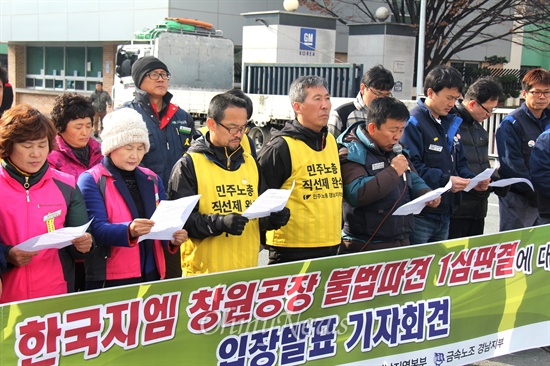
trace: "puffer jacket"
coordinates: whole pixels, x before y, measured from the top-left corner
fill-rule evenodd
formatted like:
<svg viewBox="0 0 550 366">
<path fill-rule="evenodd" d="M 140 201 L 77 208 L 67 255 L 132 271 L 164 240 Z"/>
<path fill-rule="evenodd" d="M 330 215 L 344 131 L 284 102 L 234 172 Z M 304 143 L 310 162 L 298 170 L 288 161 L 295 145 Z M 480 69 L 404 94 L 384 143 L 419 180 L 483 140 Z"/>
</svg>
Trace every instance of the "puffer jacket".
<svg viewBox="0 0 550 366">
<path fill-rule="evenodd" d="M 182 109 L 171 103 L 172 96 L 169 92 L 162 98 L 165 106 L 161 111 L 156 111 L 150 102 L 148 94 L 141 90 L 136 88 L 135 95 L 135 99 L 122 105 L 121 107 L 128 107 L 137 111 L 143 118 L 146 124 L 149 135 L 150 149 L 143 159 L 141 165 L 150 169 L 160 176 L 165 185 L 166 190 L 172 168 L 188 149 L 191 143 L 192 137 L 197 135 L 192 116 Z"/>
<path fill-rule="evenodd" d="M 468 168 L 476 175 L 491 167 L 490 166 L 488 151 L 489 134 L 479 122 L 475 121 L 459 100 L 456 104 L 456 112 L 462 117 L 463 121 L 460 126 L 459 131 L 463 148 L 468 164 Z M 462 192 L 462 200 L 459 206 L 455 208 L 452 214 L 452 218 L 467 219 L 480 219 L 486 217 L 488 206 L 488 198 L 491 190 L 481 191 L 472 190 L 468 192 Z"/>
<path fill-rule="evenodd" d="M 365 128 L 364 121 L 353 125 L 339 136 L 338 140 L 344 190 L 343 212 L 344 220 L 343 231 L 345 235 L 364 241 L 381 242 L 388 242 L 408 238 L 413 229 L 414 223 L 413 215 L 397 216 L 388 213 L 431 190 L 417 174 L 414 169 L 404 172 L 408 177 L 406 181 L 391 167 L 391 161 L 396 155 L 393 151 L 383 152 L 374 144 Z M 403 154 L 408 158 L 408 152 L 404 149 Z"/>
<path fill-rule="evenodd" d="M 143 268 L 140 255 L 141 245 L 152 246 L 156 267 L 161 278 L 165 277 L 165 264 L 161 241 L 155 240 L 145 240 L 138 244 L 138 238 L 131 239 L 129 234 L 128 223 L 139 217 L 137 208 L 124 181 L 110 160 L 107 156 L 102 163 L 83 173 L 79 178 L 78 183 L 87 205 L 89 218 L 94 218 L 91 224 L 93 234 L 98 246 L 97 250 L 85 260 L 86 274 L 86 281 L 98 281 L 124 279 L 141 277 Z M 150 218 L 160 201 L 165 198 L 165 194 L 157 175 L 149 169 L 138 167 L 135 172 L 136 182 L 140 190 L 146 218 Z"/>
<path fill-rule="evenodd" d="M 76 186 L 74 177 L 50 168 L 46 162 L 39 172 L 25 178 L 9 162 L 3 161 L 0 170 L 0 220 L 3 228 L 0 232 L 0 243 L 9 246 L 15 246 L 33 237 L 48 233 L 48 223 L 55 229 L 71 226 L 80 226 L 88 221 L 85 204 L 80 191 Z M 42 250 L 25 266 L 11 268 L 2 274 L 3 288 L 0 303 L 4 303 L 55 295 L 64 294 L 74 287 L 74 259 L 82 259 L 84 255 L 76 251 L 75 247 L 71 245 L 62 249 L 50 249 Z M 27 190 L 22 184 L 28 181 L 30 186 Z"/>
<path fill-rule="evenodd" d="M 101 144 L 91 137 L 88 143 L 89 153 L 89 162 L 88 167 L 78 160 L 71 148 L 60 135 L 56 135 L 56 142 L 58 146 L 58 150 L 52 150 L 48 156 L 48 161 L 51 167 L 68 174 L 73 175 L 77 179 L 80 174 L 101 162 L 103 156 L 101 152 Z"/>
</svg>

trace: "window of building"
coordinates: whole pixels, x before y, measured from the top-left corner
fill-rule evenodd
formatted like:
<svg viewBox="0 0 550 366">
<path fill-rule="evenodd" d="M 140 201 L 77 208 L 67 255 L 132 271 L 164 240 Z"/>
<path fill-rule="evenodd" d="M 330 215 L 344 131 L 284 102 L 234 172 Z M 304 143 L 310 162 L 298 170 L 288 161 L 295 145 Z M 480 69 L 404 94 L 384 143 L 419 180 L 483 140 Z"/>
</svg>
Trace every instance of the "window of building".
<svg viewBox="0 0 550 366">
<path fill-rule="evenodd" d="M 478 69 L 480 66 L 480 62 L 471 62 L 455 61 L 451 61 L 451 67 L 455 68 L 460 71 L 462 71 L 468 69 Z"/>
<path fill-rule="evenodd" d="M 60 47 L 28 46 L 26 49 L 27 64 L 26 75 L 26 87 L 31 88 L 55 90 L 84 91 L 91 91 L 95 89 L 95 83 L 102 80 L 103 51 L 102 47 Z"/>
<path fill-rule="evenodd" d="M 7 54 L 1 54 L 0 52 L 0 66 L 4 67 L 7 71 L 8 65 L 7 58 Z"/>
</svg>

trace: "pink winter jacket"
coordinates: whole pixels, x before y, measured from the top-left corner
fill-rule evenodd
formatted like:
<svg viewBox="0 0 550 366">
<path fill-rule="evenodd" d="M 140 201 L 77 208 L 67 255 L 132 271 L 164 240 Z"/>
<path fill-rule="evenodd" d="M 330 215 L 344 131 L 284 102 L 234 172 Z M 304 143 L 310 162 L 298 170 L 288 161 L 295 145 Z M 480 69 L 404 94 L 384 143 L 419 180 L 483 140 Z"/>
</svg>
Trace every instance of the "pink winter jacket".
<svg viewBox="0 0 550 366">
<path fill-rule="evenodd" d="M 89 151 L 89 164 L 86 166 L 80 162 L 74 154 L 71 148 L 60 135 L 56 135 L 56 142 L 58 146 L 58 150 L 52 150 L 48 156 L 48 161 L 50 166 L 58 170 L 74 176 L 76 180 L 81 173 L 96 165 L 101 162 L 103 156 L 101 152 L 101 144 L 91 137 L 88 143 Z"/>
<path fill-rule="evenodd" d="M 86 259 L 87 265 L 87 280 L 93 281 L 104 280 L 113 280 L 141 277 L 140 248 L 136 239 L 130 240 L 127 230 L 128 223 L 134 219 L 123 196 L 117 187 L 114 178 L 103 164 L 98 164 L 80 177 L 78 183 L 86 200 L 89 216 L 94 218 L 92 225 L 93 235 L 100 247 L 98 251 Z M 155 196 L 156 206 L 160 201 L 158 176 L 152 171 L 142 167 L 138 167 L 138 179 L 145 179 L 152 182 L 150 191 L 141 194 Z M 166 270 L 163 250 L 161 241 L 154 240 L 155 263 L 161 278 L 165 277 Z M 103 253 L 106 245 L 110 246 L 110 255 L 107 255 L 106 262 Z M 103 202 L 95 201 L 101 197 Z"/>
<path fill-rule="evenodd" d="M 47 221 L 48 217 L 52 217 L 55 229 L 64 227 L 68 210 L 66 194 L 70 196 L 75 189 L 75 181 L 74 177 L 52 169 L 48 169 L 40 181 L 29 188 L 28 193 L 22 184 L 9 175 L 5 168 L 0 166 L 0 220 L 2 227 L 0 234 L 0 241 L 6 245 L 13 246 L 23 242 L 31 238 L 48 232 Z M 0 303 L 4 303 L 67 293 L 68 289 L 60 256 L 60 250 L 56 249 L 41 250 L 38 255 L 32 258 L 29 264 L 19 267 L 15 267 L 2 275 L 3 289 Z"/>
</svg>

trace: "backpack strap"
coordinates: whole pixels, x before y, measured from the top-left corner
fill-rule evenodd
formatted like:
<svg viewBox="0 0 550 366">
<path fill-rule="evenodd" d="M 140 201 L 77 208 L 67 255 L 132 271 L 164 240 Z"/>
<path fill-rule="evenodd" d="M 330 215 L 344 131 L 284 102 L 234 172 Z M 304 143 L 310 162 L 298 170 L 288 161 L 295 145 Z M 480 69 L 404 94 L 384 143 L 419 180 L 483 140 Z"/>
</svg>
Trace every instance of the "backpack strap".
<svg viewBox="0 0 550 366">
<path fill-rule="evenodd" d="M 353 101 L 343 104 L 336 108 L 336 113 L 337 112 L 342 122 L 343 129 L 344 131 L 347 126 L 347 121 L 348 117 L 356 108 Z"/>
</svg>

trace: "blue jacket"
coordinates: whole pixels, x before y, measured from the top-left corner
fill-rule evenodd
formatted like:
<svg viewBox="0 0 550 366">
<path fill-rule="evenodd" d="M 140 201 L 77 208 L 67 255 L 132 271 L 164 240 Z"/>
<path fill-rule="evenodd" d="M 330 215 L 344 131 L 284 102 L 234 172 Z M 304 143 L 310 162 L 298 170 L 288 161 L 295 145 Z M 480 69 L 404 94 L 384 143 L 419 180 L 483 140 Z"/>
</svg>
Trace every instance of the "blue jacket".
<svg viewBox="0 0 550 366">
<path fill-rule="evenodd" d="M 390 165 L 391 160 L 396 156 L 394 152 L 384 152 L 377 148 L 370 138 L 362 121 L 351 126 L 338 137 L 339 151 L 344 189 L 343 213 L 344 219 L 343 231 L 345 236 L 366 242 L 373 236 L 372 242 L 389 242 L 408 238 L 413 229 L 414 223 L 413 215 L 395 216 L 389 214 L 411 200 L 431 190 L 414 170 L 406 172 L 408 188 L 404 191 L 405 182 Z M 404 149 L 403 154 L 408 157 L 408 152 Z"/>
<path fill-rule="evenodd" d="M 141 114 L 146 124 L 149 133 L 150 149 L 143 159 L 141 165 L 152 170 L 159 175 L 164 184 L 166 190 L 172 168 L 177 161 L 182 157 L 190 145 L 193 136 L 197 134 L 194 125 L 194 120 L 186 111 L 170 103 L 173 94 L 167 93 L 163 99 L 165 106 L 158 114 L 153 108 L 151 104 L 147 93 L 137 88 L 135 98 L 133 101 L 125 103 L 122 107 L 128 107 L 133 109 Z M 171 118 L 169 122 L 164 128 L 160 128 L 161 119 L 170 112 L 173 107 L 177 109 Z"/>
<path fill-rule="evenodd" d="M 541 216 L 550 218 L 550 130 L 548 129 L 538 137 L 531 153 L 530 158 L 530 165 L 531 181 L 534 185 L 537 196 L 538 208 Z"/>
<path fill-rule="evenodd" d="M 446 185 L 451 176 L 459 176 L 463 178 L 471 178 L 476 176 L 468 169 L 458 131 L 463 118 L 451 113 L 445 116 L 440 116 L 441 124 L 436 121 L 427 107 L 424 103 L 424 99 L 420 99 L 417 106 L 411 110 L 411 115 L 401 140 L 408 149 L 410 158 L 419 175 L 431 189 L 436 189 Z M 452 193 L 448 191 L 442 195 L 441 204 L 436 208 L 426 207 L 422 213 L 448 214 L 460 203 L 460 193 Z"/>
<path fill-rule="evenodd" d="M 496 132 L 496 139 L 500 165 L 499 170 L 499 174 L 501 178 L 521 178 L 530 179 L 529 169 L 531 152 L 536 140 L 550 122 L 550 109 L 547 108 L 542 114 L 540 119 L 534 116 L 524 103 L 520 107 L 513 111 L 502 120 L 499 127 Z M 510 186 L 511 191 L 528 197 L 534 194 L 527 184 L 521 183 Z"/>
<path fill-rule="evenodd" d="M 5 272 L 7 268 L 7 257 L 8 251 L 10 248 L 10 247 L 1 243 L 0 244 L 0 279 L 1 277 L 3 272 Z"/>
<path fill-rule="evenodd" d="M 161 277 L 165 277 L 164 258 L 159 259 L 163 251 L 156 248 L 160 244 L 152 240 L 144 240 L 139 243 L 129 237 L 128 226 L 130 220 L 121 223 L 118 219 L 114 222 L 109 212 L 113 212 L 122 217 L 127 217 L 131 214 L 132 219 L 140 217 L 136 205 L 124 180 L 109 157 L 104 157 L 101 164 L 81 174 L 78 180 L 78 185 L 81 190 L 85 200 L 89 218 L 94 218 L 91 224 L 93 234 L 98 246 L 97 250 L 85 260 L 87 281 L 98 281 L 138 277 L 142 274 L 146 274 L 157 270 Z M 158 196 L 155 190 L 155 184 L 146 172 L 139 168 L 134 171 L 134 175 L 140 194 L 145 218 L 150 218 L 156 209 L 159 200 L 166 200 L 166 195 L 160 180 L 158 184 Z M 92 174 L 98 170 L 105 171 L 106 181 L 102 190 Z M 114 201 L 105 202 L 110 196 L 120 197 L 120 202 Z M 132 248 L 132 252 L 119 251 L 119 247 Z M 133 253 L 134 246 L 138 246 L 139 253 Z M 126 254 L 125 260 L 118 259 Z M 113 193 L 109 190 L 116 190 L 118 194 Z M 127 255 L 131 252 L 133 256 Z"/>
</svg>

